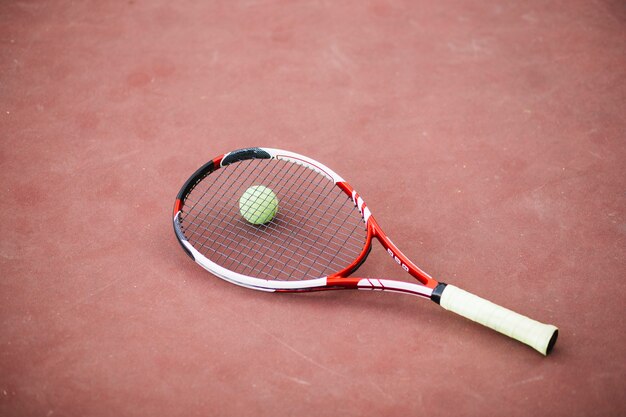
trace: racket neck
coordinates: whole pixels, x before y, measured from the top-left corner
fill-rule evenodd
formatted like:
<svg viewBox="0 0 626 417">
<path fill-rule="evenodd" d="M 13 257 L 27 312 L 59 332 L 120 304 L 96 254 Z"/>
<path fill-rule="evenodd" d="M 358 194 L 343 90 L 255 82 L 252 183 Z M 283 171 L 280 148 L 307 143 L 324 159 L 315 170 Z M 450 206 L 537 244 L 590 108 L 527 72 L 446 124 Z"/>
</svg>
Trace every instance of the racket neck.
<svg viewBox="0 0 626 417">
<path fill-rule="evenodd" d="M 377 238 L 381 244 L 396 263 L 401 266 L 404 270 L 417 279 L 420 283 L 429 288 L 435 288 L 438 284 L 438 282 L 417 266 L 405 255 L 400 250 L 389 238 L 382 229 L 374 217 L 370 216 L 368 220 L 368 226 L 371 227 L 372 235 Z"/>
<path fill-rule="evenodd" d="M 403 269 L 414 277 L 423 285 L 433 290 L 439 283 L 416 265 L 405 255 L 395 245 L 387 236 L 378 223 L 365 203 L 356 191 L 347 183 L 342 181 L 336 184 L 344 193 L 351 197 L 361 213 L 368 228 L 368 240 L 367 245 L 369 246 L 372 237 L 377 238 L 387 252 Z"/>
</svg>

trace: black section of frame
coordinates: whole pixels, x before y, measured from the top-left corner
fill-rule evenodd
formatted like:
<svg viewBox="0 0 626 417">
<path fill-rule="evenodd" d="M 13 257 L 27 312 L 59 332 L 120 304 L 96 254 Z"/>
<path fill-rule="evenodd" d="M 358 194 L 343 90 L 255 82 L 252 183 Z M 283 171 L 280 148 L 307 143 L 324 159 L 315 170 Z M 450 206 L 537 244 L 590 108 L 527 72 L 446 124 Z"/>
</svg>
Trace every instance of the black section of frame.
<svg viewBox="0 0 626 417">
<path fill-rule="evenodd" d="M 558 336 L 558 328 L 553 334 L 549 342 L 547 347 L 546 354 L 547 355 L 551 352 L 557 340 Z"/>
<path fill-rule="evenodd" d="M 360 268 L 367 258 L 371 252 L 372 246 L 371 241 L 368 247 L 365 255 L 360 261 L 360 262 L 355 265 L 351 270 L 347 272 L 347 275 L 349 275 L 355 272 Z"/>
<path fill-rule="evenodd" d="M 229 153 L 222 159 L 221 164 L 223 166 L 236 162 L 249 159 L 270 159 L 271 155 L 263 149 L 259 148 L 244 148 Z"/>
<path fill-rule="evenodd" d="M 180 244 L 183 249 L 191 259 L 195 261 L 195 259 L 192 254 L 188 249 L 182 242 L 187 240 L 184 236 L 184 235 L 181 228 L 178 214 L 174 217 L 173 224 L 175 233 L 178 240 Z"/>
<path fill-rule="evenodd" d="M 177 196 L 177 199 L 184 203 L 184 199 L 191 190 L 198 182 L 215 169 L 213 161 L 211 160 L 198 169 L 184 184 Z"/>
<path fill-rule="evenodd" d="M 441 297 L 445 288 L 446 288 L 447 284 L 443 283 L 438 283 L 438 285 L 434 288 L 430 298 L 434 302 L 438 304 L 440 304 Z"/>
<path fill-rule="evenodd" d="M 214 160 L 210 160 L 193 173 L 190 177 L 184 184 L 177 195 L 176 199 L 180 201 L 180 209 L 183 205 L 187 196 L 196 185 L 208 175 L 220 167 L 215 165 Z M 221 160 L 221 166 L 248 159 L 270 159 L 272 155 L 260 148 L 243 148 L 245 149 L 236 150 L 224 156 Z M 182 242 L 187 240 L 182 230 L 178 216 L 175 212 L 175 216 L 173 222 L 174 230 L 178 240 L 185 251 L 191 258 L 195 260 L 193 256 Z"/>
<path fill-rule="evenodd" d="M 209 174 L 214 171 L 215 167 L 213 160 L 211 160 L 198 169 L 184 184 L 180 190 L 176 198 L 180 203 L 179 210 L 182 206 L 186 197 L 189 193 L 196 185 L 200 181 Z M 185 252 L 189 257 L 195 261 L 195 259 L 189 250 L 182 242 L 187 240 L 184 235 L 181 227 L 178 213 L 174 213 L 173 226 L 178 241 Z"/>
</svg>

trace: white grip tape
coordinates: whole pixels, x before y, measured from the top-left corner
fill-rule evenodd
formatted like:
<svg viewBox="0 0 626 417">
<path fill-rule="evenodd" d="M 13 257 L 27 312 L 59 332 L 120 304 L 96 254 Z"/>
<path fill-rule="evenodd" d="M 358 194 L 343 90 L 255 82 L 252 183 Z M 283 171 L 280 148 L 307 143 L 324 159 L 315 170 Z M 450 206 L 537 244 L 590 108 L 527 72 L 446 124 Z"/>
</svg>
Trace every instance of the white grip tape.
<svg viewBox="0 0 626 417">
<path fill-rule="evenodd" d="M 558 327 L 539 322 L 495 304 L 452 285 L 447 284 L 441 295 L 440 305 L 444 308 L 499 332 L 528 345 L 545 355 L 547 355 L 550 342 Z"/>
</svg>

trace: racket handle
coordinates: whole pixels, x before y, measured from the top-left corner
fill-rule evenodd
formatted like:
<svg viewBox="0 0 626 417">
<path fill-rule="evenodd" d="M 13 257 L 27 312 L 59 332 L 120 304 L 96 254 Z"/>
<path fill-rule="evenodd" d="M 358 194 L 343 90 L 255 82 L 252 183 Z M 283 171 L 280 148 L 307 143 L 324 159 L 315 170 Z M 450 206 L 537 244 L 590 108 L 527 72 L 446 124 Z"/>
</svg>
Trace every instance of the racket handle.
<svg viewBox="0 0 626 417">
<path fill-rule="evenodd" d="M 534 320 L 488 301 L 452 285 L 441 284 L 434 290 L 432 300 L 437 302 L 445 309 L 456 313 L 462 316 L 499 332 L 528 345 L 545 355 L 550 352 L 556 341 L 558 334 L 558 328 L 552 325 L 545 324 Z"/>
</svg>

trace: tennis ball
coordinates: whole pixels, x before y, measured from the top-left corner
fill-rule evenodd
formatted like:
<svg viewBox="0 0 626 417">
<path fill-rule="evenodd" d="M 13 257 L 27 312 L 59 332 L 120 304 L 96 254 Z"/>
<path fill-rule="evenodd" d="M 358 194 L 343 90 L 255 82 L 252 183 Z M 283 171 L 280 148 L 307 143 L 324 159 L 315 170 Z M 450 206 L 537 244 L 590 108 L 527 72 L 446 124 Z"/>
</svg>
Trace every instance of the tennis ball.
<svg viewBox="0 0 626 417">
<path fill-rule="evenodd" d="M 239 200 L 240 214 L 249 222 L 256 225 L 268 223 L 273 219 L 278 209 L 278 200 L 276 194 L 270 189 L 261 185 L 256 185 L 248 188 L 244 193 Z"/>
</svg>

